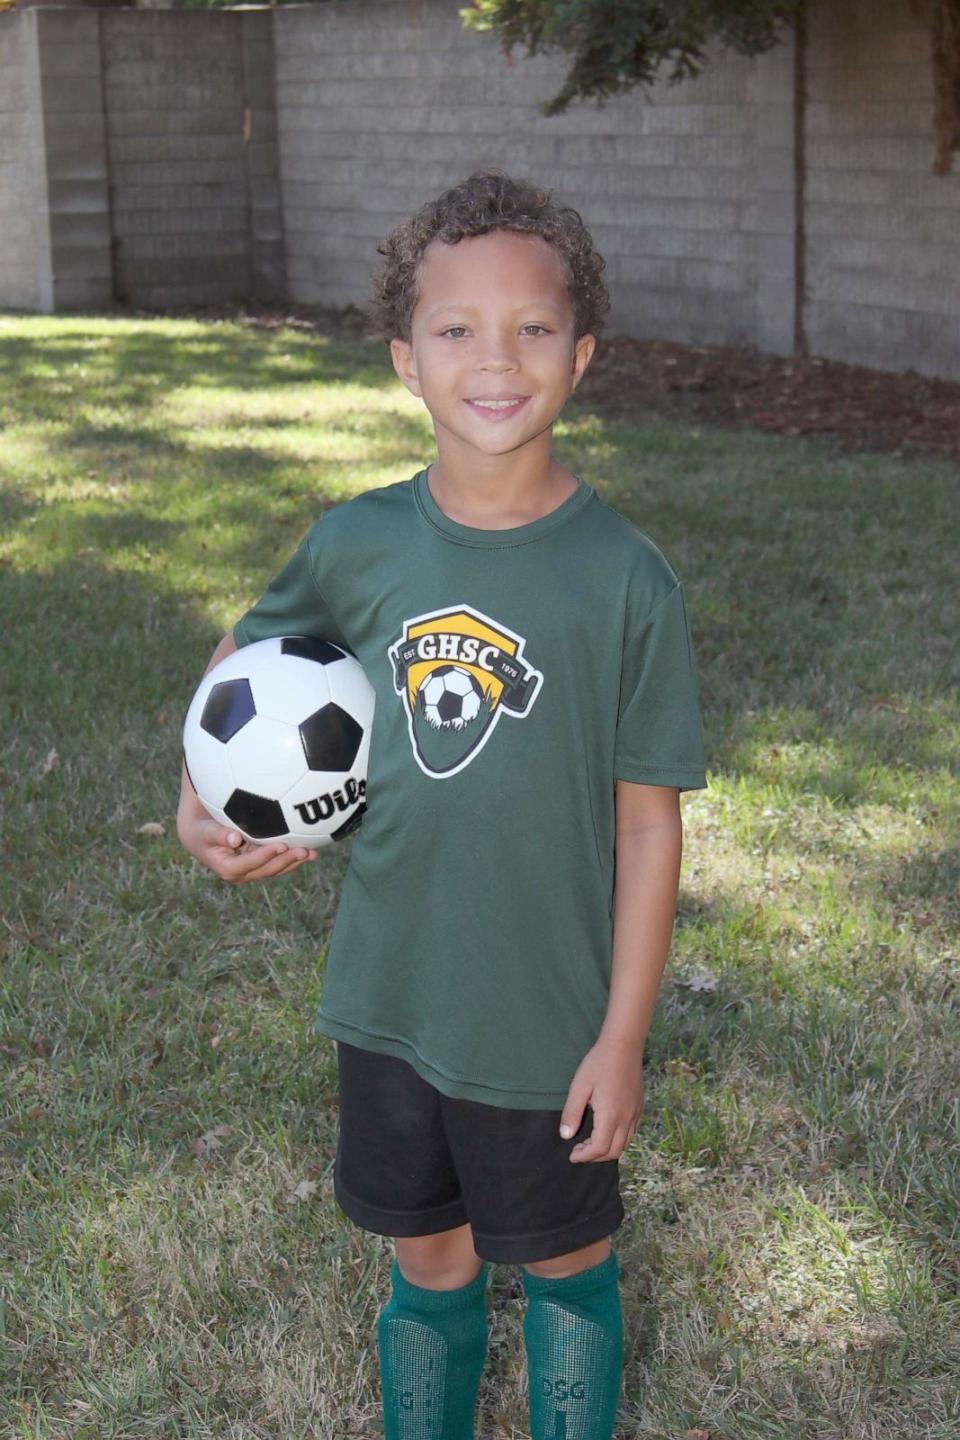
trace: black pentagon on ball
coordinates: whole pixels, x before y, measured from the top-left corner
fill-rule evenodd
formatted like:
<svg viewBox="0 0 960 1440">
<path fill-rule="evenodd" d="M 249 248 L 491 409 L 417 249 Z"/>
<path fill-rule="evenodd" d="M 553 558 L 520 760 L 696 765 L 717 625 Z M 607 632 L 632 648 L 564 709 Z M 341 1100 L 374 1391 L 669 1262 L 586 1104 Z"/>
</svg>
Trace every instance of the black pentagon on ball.
<svg viewBox="0 0 960 1440">
<path fill-rule="evenodd" d="M 454 671 L 457 667 L 452 664 L 445 664 L 431 670 L 430 674 L 430 678 L 444 676 Z"/>
<path fill-rule="evenodd" d="M 463 696 L 453 691 L 445 690 L 437 703 L 437 710 L 442 721 L 448 722 L 460 718 L 462 711 Z"/>
<path fill-rule="evenodd" d="M 308 766 L 311 770 L 344 772 L 351 769 L 363 738 L 363 729 L 354 718 L 333 701 L 317 711 L 300 724 L 299 730 Z"/>
<path fill-rule="evenodd" d="M 204 705 L 200 720 L 201 728 L 218 740 L 225 744 L 255 716 L 256 709 L 249 681 L 245 677 L 217 683 L 213 686 Z"/>
<path fill-rule="evenodd" d="M 304 636 L 284 637 L 281 642 L 281 653 L 314 661 L 322 665 L 327 665 L 343 658 L 347 651 L 325 640 Z"/>
<path fill-rule="evenodd" d="M 349 818 L 331 834 L 331 840 L 339 841 L 354 833 L 360 826 L 366 807 L 366 803 L 361 803 Z"/>
<path fill-rule="evenodd" d="M 255 839 L 269 839 L 286 834 L 289 828 L 281 806 L 278 802 L 238 788 L 231 795 L 224 808 L 224 812 L 235 825 Z"/>
</svg>

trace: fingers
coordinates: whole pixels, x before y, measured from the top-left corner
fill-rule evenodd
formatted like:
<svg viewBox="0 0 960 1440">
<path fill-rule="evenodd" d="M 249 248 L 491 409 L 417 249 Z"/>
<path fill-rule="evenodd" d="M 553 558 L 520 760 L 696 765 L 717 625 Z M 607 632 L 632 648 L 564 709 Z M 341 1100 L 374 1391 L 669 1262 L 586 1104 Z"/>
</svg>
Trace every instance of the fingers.
<svg viewBox="0 0 960 1440">
<path fill-rule="evenodd" d="M 272 847 L 267 857 L 259 854 L 260 846 L 247 852 L 233 855 L 225 863 L 226 873 L 224 877 L 237 883 L 243 883 L 277 877 L 289 873 L 304 864 L 316 860 L 316 852 L 299 847 L 290 849 L 286 847 L 275 851 Z"/>
<path fill-rule="evenodd" d="M 569 1139 L 578 1131 L 583 1121 L 585 1108 L 590 1098 L 590 1088 L 585 1086 L 578 1075 L 572 1084 L 560 1118 L 560 1134 L 562 1139 Z"/>
<path fill-rule="evenodd" d="M 276 877 L 288 873 L 304 864 L 316 860 L 316 851 L 302 847 L 292 847 L 280 841 L 264 845 L 254 845 L 237 832 L 216 827 L 216 832 L 208 837 L 211 858 L 207 862 L 221 878 L 236 884 Z"/>
<path fill-rule="evenodd" d="M 594 1125 L 590 1135 L 583 1141 L 574 1146 L 569 1157 L 571 1163 L 600 1162 L 619 1159 L 635 1132 L 636 1121 L 629 1125 L 622 1123 L 616 1126 L 611 1119 L 598 1118 L 594 1113 Z"/>
</svg>

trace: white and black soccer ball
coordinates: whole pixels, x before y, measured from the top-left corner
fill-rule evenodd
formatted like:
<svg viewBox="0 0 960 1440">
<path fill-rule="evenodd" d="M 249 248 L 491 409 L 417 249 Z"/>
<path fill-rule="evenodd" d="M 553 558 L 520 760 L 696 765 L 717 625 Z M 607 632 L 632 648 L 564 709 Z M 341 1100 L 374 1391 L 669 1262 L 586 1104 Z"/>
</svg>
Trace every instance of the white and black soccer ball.
<svg viewBox="0 0 960 1440">
<path fill-rule="evenodd" d="M 433 670 L 425 680 L 422 687 L 424 711 L 427 719 L 434 728 L 462 729 L 478 716 L 483 700 L 483 690 L 476 678 L 466 669 L 450 664 L 445 664 Z"/>
<path fill-rule="evenodd" d="M 186 714 L 183 737 L 184 759 L 192 783 L 203 805 L 214 818 L 258 844 L 277 840 L 312 849 L 347 836 L 359 826 L 365 807 L 367 766 L 375 693 L 357 659 L 332 643 L 308 637 L 283 637 L 254 642 L 227 656 L 203 677 Z"/>
</svg>

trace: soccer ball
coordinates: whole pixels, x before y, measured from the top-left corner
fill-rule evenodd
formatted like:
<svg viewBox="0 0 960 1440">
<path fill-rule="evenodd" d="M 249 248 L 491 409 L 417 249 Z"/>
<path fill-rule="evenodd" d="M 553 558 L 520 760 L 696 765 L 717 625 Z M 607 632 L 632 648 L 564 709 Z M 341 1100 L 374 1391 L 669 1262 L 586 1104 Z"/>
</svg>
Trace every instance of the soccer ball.
<svg viewBox="0 0 960 1440">
<path fill-rule="evenodd" d="M 277 637 L 253 643 L 229 655 L 204 676 L 190 704 L 184 724 L 183 745 L 186 768 L 199 798 L 212 817 L 258 844 L 280 840 L 313 849 L 351 834 L 360 824 L 365 807 L 367 764 L 375 693 L 356 659 L 332 643 L 308 637 Z"/>
<path fill-rule="evenodd" d="M 423 687 L 423 701 L 426 718 L 434 728 L 450 728 L 461 730 L 479 714 L 483 698 L 483 690 L 474 676 L 466 669 L 448 664 L 434 669 L 425 681 Z"/>
</svg>

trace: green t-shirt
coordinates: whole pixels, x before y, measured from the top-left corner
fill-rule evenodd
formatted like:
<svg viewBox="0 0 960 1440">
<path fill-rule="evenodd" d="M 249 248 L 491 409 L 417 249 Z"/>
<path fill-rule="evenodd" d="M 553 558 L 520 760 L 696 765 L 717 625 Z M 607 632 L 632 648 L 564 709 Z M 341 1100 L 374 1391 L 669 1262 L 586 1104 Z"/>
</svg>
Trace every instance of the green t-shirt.
<svg viewBox="0 0 960 1440">
<path fill-rule="evenodd" d="M 657 546 L 583 483 L 552 513 L 516 528 L 488 531 L 454 523 L 435 504 L 422 469 L 412 479 L 367 492 L 330 510 L 312 526 L 292 558 L 234 629 L 238 645 L 281 634 L 307 634 L 347 645 L 359 659 L 376 692 L 364 822 L 355 836 L 326 962 L 316 1029 L 331 1038 L 406 1059 L 423 1078 L 447 1095 L 514 1108 L 561 1109 L 577 1066 L 596 1039 L 607 1009 L 611 964 L 616 779 L 693 789 L 706 787 L 696 673 L 681 582 Z"/>
</svg>

